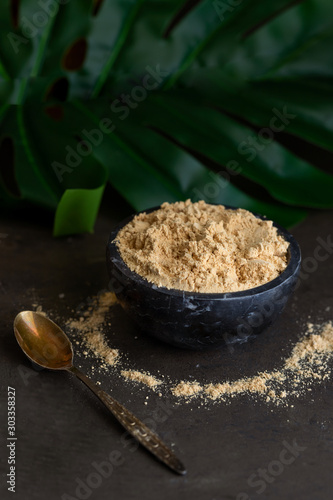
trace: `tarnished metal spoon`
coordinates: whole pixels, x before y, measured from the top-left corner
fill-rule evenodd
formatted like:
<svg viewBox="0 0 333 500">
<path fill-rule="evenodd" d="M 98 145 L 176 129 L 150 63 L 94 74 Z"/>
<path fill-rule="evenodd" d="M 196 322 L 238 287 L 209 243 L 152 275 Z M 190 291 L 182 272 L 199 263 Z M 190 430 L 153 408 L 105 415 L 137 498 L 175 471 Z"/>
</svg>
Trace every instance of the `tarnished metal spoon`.
<svg viewBox="0 0 333 500">
<path fill-rule="evenodd" d="M 103 403 L 129 433 L 162 462 L 174 471 L 180 474 L 186 474 L 185 467 L 169 448 L 161 441 L 159 437 L 122 405 L 102 390 L 73 365 L 73 349 L 70 341 L 58 325 L 46 317 L 38 313 L 30 311 L 23 311 L 18 314 L 14 321 L 14 330 L 16 338 L 21 348 L 31 361 L 45 368 L 53 370 L 65 370 L 77 376 Z"/>
</svg>

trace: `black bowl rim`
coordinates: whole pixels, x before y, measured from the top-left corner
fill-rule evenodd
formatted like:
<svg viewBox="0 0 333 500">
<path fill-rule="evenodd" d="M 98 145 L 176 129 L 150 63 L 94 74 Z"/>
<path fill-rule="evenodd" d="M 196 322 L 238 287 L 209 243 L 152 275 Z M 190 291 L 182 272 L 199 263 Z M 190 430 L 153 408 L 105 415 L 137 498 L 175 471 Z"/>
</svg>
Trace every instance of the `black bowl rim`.
<svg viewBox="0 0 333 500">
<path fill-rule="evenodd" d="M 120 230 L 132 220 L 137 215 L 141 213 L 150 213 L 159 209 L 160 205 L 133 214 L 123 220 L 115 226 L 110 235 L 107 246 L 107 255 L 119 272 L 128 278 L 151 290 L 167 295 L 177 297 L 182 297 L 187 299 L 204 300 L 218 300 L 226 298 L 231 299 L 238 299 L 248 297 L 265 293 L 292 279 L 298 273 L 301 261 L 301 251 L 298 243 L 291 233 L 281 226 L 273 221 L 273 225 L 277 228 L 279 233 L 285 240 L 289 242 L 289 262 L 285 270 L 279 276 L 267 283 L 244 291 L 217 293 L 194 292 L 162 287 L 150 282 L 140 275 L 130 269 L 121 256 L 115 240 Z M 265 220 L 272 220 L 260 214 L 247 210 L 258 218 Z M 241 207 L 235 207 L 228 205 L 223 205 L 226 209 L 236 210 Z M 210 203 L 216 205 L 222 205 L 220 204 Z"/>
</svg>

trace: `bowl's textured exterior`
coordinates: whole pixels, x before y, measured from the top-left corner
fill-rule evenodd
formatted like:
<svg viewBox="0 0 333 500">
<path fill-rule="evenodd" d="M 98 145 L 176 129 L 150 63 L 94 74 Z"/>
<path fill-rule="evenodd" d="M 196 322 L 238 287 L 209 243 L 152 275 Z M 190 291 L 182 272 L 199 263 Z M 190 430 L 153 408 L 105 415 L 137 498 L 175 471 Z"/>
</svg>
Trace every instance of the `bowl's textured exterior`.
<svg viewBox="0 0 333 500">
<path fill-rule="evenodd" d="M 296 284 L 301 262 L 301 255 L 299 245 L 290 233 L 276 224 L 279 232 L 289 243 L 289 262 L 285 272 L 267 284 L 245 291 L 219 294 L 195 293 L 158 287 L 129 269 L 121 257 L 115 242 L 118 232 L 135 216 L 133 215 L 122 222 L 112 231 L 107 246 L 107 266 L 110 278 L 110 284 L 123 308 L 142 330 L 163 341 L 176 346 L 192 349 L 216 348 L 226 344 L 245 341 L 252 335 L 257 335 L 269 327 L 282 311 Z M 158 210 L 158 206 L 144 212 Z"/>
</svg>

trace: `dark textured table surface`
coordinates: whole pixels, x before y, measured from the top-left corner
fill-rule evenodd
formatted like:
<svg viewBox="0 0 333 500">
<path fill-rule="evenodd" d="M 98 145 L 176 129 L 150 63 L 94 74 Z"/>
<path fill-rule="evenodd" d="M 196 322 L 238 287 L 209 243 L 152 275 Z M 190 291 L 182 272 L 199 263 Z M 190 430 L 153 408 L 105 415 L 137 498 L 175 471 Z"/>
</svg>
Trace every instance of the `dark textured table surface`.
<svg viewBox="0 0 333 500">
<path fill-rule="evenodd" d="M 1 498 L 36 499 L 167 499 L 171 498 L 212 500 L 233 499 L 300 499 L 305 500 L 328 499 L 332 497 L 333 436 L 333 392 L 331 379 L 313 386 L 313 390 L 282 408 L 245 396 L 234 397 L 230 404 L 214 403 L 201 405 L 196 399 L 184 405 L 162 388 L 162 397 L 146 387 L 127 382 L 119 376 L 119 369 L 95 375 L 103 387 L 141 418 L 153 423 L 161 437 L 172 446 L 189 470 L 185 477 L 177 476 L 158 463 L 142 448 L 134 450 L 125 440 L 123 430 L 98 401 L 82 384 L 63 372 L 34 371 L 17 344 L 12 331 L 12 323 L 17 312 L 38 303 L 51 317 L 64 322 L 79 306 L 108 285 L 105 261 L 105 244 L 112 225 L 131 213 L 131 209 L 116 199 L 112 206 L 105 205 L 97 222 L 95 234 L 68 238 L 52 239 L 49 220 L 42 220 L 38 210 L 10 215 L 3 213 L 0 217 L 1 381 Z M 305 329 L 306 321 L 319 322 L 333 318 L 333 254 L 326 260 L 313 265 L 310 260 L 301 285 L 276 324 L 259 338 L 238 346 L 231 352 L 227 349 L 211 352 L 188 352 L 162 344 L 140 333 L 117 305 L 111 310 L 109 320 L 111 324 L 105 332 L 110 345 L 120 349 L 126 366 L 157 374 L 159 370 L 175 382 L 192 377 L 203 383 L 230 380 L 279 367 Z M 301 245 L 303 257 L 313 257 L 318 237 L 326 241 L 332 233 L 332 212 L 312 214 L 292 231 Z M 16 389 L 16 494 L 8 492 L 6 483 L 8 449 L 7 445 L 7 385 Z M 294 458 L 281 465 L 281 452 L 287 447 L 294 447 Z M 83 370 L 91 372 L 91 360 L 77 357 Z M 113 469 L 100 463 L 114 461 Z"/>
</svg>

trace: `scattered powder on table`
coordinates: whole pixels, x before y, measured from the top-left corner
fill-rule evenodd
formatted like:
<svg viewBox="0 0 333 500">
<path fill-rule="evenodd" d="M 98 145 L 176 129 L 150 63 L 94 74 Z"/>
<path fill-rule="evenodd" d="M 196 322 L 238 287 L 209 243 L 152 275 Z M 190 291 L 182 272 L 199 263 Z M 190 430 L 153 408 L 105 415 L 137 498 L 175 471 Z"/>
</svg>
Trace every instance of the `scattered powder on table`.
<svg viewBox="0 0 333 500">
<path fill-rule="evenodd" d="M 120 231 L 116 241 L 122 257 L 131 270 L 158 286 L 188 291 L 212 293 L 232 292 L 250 289 L 275 279 L 286 268 L 288 261 L 287 253 L 289 244 L 278 232 L 272 221 L 259 219 L 247 210 L 239 209 L 235 210 L 227 209 L 222 205 L 211 205 L 201 201 L 194 203 L 189 200 L 185 202 L 165 203 L 157 210 L 149 214 L 143 213 L 139 214 Z"/>
<path fill-rule="evenodd" d="M 318 333 L 312 333 L 315 328 L 312 324 L 308 325 L 307 335 L 295 345 L 289 358 L 286 359 L 281 369 L 270 372 L 261 372 L 254 376 L 233 381 L 227 381 L 220 383 L 202 385 L 195 383 L 195 391 L 193 391 L 193 382 L 182 381 L 171 389 L 172 395 L 184 397 L 202 396 L 215 400 L 219 399 L 223 401 L 238 394 L 251 394 L 264 396 L 267 402 L 271 401 L 278 404 L 284 399 L 292 395 L 297 397 L 307 390 L 311 390 L 309 383 L 317 382 L 327 379 L 333 370 L 328 363 L 328 359 L 333 353 L 333 322 L 327 322 L 319 328 Z"/>
<path fill-rule="evenodd" d="M 329 321 L 321 325 L 307 324 L 307 331 L 295 345 L 289 357 L 285 359 L 280 369 L 262 372 L 250 377 L 246 377 L 233 381 L 224 381 L 216 383 L 202 384 L 196 381 L 188 381 L 184 380 L 177 384 L 168 384 L 168 389 L 177 398 L 187 401 L 194 398 L 201 398 L 205 401 L 214 400 L 224 402 L 231 398 L 244 394 L 263 397 L 266 402 L 271 402 L 278 405 L 285 402 L 291 396 L 298 397 L 306 392 L 312 390 L 312 384 L 327 380 L 331 376 L 333 367 L 330 361 L 333 355 L 333 322 Z M 102 331 L 102 326 L 105 322 L 109 308 L 117 302 L 116 295 L 108 291 L 93 298 L 92 304 L 87 312 L 78 320 L 72 320 L 68 325 L 71 329 L 75 329 L 96 358 L 102 358 L 104 362 L 103 368 L 115 366 L 120 356 L 119 350 L 110 348 Z M 153 390 L 165 382 L 150 374 L 129 368 L 120 372 L 121 376 L 132 381 L 142 383 Z"/>
<path fill-rule="evenodd" d="M 69 328 L 76 330 L 78 334 L 88 348 L 94 353 L 96 357 L 102 358 L 105 363 L 103 367 L 106 368 L 107 365 L 114 366 L 118 360 L 119 356 L 119 350 L 110 348 L 105 339 L 102 328 L 107 313 L 110 307 L 117 303 L 116 295 L 112 292 L 106 291 L 93 298 L 93 301 L 90 307 L 90 311 L 85 311 L 78 321 L 76 318 L 68 323 Z"/>
<path fill-rule="evenodd" d="M 312 333 L 315 325 L 309 324 L 308 327 L 311 334 L 296 344 L 290 357 L 285 361 L 285 368 L 298 371 L 302 364 L 303 366 L 301 373 L 307 373 L 312 374 L 311 368 L 315 366 L 317 370 L 322 371 L 325 369 L 324 357 L 333 351 L 333 322 L 329 322 L 324 324 L 319 334 Z"/>
<path fill-rule="evenodd" d="M 149 374 L 135 370 L 122 370 L 121 373 L 122 376 L 130 380 L 142 383 L 146 385 L 151 388 L 153 388 L 157 386 L 162 384 L 163 382 L 155 377 Z"/>
<path fill-rule="evenodd" d="M 197 382 L 188 382 L 182 381 L 182 382 L 178 384 L 175 388 L 172 389 L 172 393 L 176 396 L 186 396 L 186 397 L 195 395 L 202 391 L 202 386 Z"/>
</svg>

